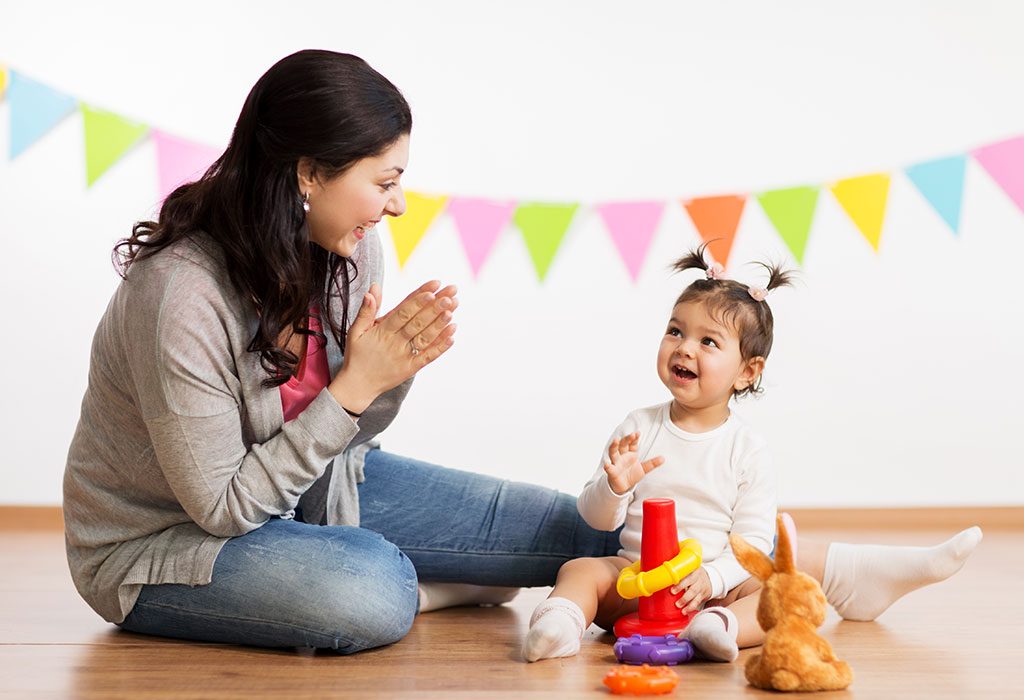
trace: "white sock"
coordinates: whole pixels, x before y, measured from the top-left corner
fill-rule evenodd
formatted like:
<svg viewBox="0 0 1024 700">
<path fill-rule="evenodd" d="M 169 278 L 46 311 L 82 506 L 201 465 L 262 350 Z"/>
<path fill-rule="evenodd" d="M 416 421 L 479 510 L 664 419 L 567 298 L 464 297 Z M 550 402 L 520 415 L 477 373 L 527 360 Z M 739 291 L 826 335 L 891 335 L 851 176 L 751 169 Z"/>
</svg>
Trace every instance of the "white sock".
<svg viewBox="0 0 1024 700">
<path fill-rule="evenodd" d="M 689 640 L 703 657 L 716 661 L 732 662 L 737 658 L 739 651 L 736 641 L 739 627 L 735 614 L 727 608 L 718 606 L 704 609 L 695 616 L 685 630 L 682 636 Z"/>
<path fill-rule="evenodd" d="M 828 601 L 844 619 L 863 621 L 873 620 L 906 593 L 932 583 L 942 581 L 957 572 L 982 539 L 982 530 L 976 526 L 959 533 L 942 544 L 931 547 L 864 545 L 833 543 L 827 553 L 822 586 Z"/>
<path fill-rule="evenodd" d="M 419 590 L 420 614 L 449 607 L 471 605 L 499 605 L 512 600 L 520 592 L 519 588 L 496 587 L 457 583 L 448 583 L 428 582 L 419 584 Z"/>
<path fill-rule="evenodd" d="M 547 599 L 538 606 L 531 617 L 529 630 L 524 643 L 522 653 L 525 659 L 530 662 L 548 658 L 572 656 L 578 653 L 583 634 L 587 626 L 584 615 L 578 604 L 566 598 L 554 597 Z"/>
</svg>

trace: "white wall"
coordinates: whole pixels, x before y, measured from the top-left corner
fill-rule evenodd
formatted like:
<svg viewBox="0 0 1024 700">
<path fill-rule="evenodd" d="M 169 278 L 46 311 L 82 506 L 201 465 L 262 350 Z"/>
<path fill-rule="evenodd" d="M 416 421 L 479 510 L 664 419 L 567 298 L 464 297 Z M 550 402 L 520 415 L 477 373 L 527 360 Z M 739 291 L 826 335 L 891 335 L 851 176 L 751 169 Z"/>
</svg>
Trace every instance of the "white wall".
<svg viewBox="0 0 1024 700">
<path fill-rule="evenodd" d="M 1002 2 L 710 3 L 514 2 L 303 3 L 283 12 L 281 3 L 81 3 L 36 1 L 9 3 L 0 27 L 0 61 L 84 100 L 188 138 L 223 146 L 249 87 L 272 62 L 299 48 L 321 47 L 361 54 L 405 91 L 416 117 L 408 189 L 451 194 L 591 202 L 755 191 L 889 170 L 895 171 L 880 254 L 874 254 L 828 192 L 822 191 L 800 287 L 770 297 L 778 325 L 763 398 L 739 407 L 772 441 L 780 470 L 782 502 L 792 505 L 1024 504 L 1021 389 L 1024 216 L 974 162 L 969 164 L 960 238 L 955 238 L 898 168 L 1024 132 L 1023 5 Z M 698 239 L 681 207 L 669 206 L 638 284 L 631 283 L 595 213 L 586 210 L 574 224 L 543 285 L 538 283 L 518 232 L 506 230 L 479 279 L 474 281 L 449 219 L 442 217 L 402 271 L 391 258 L 387 307 L 424 280 L 436 276 L 461 286 L 458 341 L 447 357 L 422 374 L 399 419 L 383 438 L 387 448 L 427 460 L 576 491 L 593 469 L 605 437 L 629 409 L 665 400 L 653 365 L 666 314 L 685 280 L 667 276 L 665 265 Z M 63 464 L 85 386 L 91 333 L 117 281 L 109 262 L 109 249 L 157 200 L 153 143 L 137 148 L 86 192 L 80 118 L 74 115 L 13 163 L 0 160 L 0 312 L 4 390 L 0 396 L 0 503 L 58 503 Z M 758 205 L 747 203 L 732 260 L 782 256 L 785 249 Z M 0 152 L 7 153 L 8 106 L 0 103 Z"/>
</svg>

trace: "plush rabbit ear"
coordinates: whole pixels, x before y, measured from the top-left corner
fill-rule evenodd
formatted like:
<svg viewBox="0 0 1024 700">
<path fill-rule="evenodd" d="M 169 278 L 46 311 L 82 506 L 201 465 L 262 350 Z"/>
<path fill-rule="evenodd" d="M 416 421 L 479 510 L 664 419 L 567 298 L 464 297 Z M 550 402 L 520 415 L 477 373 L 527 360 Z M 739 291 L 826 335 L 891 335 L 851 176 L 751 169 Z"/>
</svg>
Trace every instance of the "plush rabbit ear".
<svg viewBox="0 0 1024 700">
<path fill-rule="evenodd" d="M 777 516 L 776 521 L 776 526 L 777 540 L 774 559 L 774 567 L 777 572 L 790 574 L 795 571 L 793 552 L 789 536 L 789 531 L 785 526 L 781 516 Z"/>
<path fill-rule="evenodd" d="M 743 537 L 737 534 L 730 534 L 729 540 L 736 557 L 739 562 L 750 574 L 763 581 L 768 579 L 773 574 L 773 565 L 771 559 L 762 552 L 749 544 Z"/>
</svg>

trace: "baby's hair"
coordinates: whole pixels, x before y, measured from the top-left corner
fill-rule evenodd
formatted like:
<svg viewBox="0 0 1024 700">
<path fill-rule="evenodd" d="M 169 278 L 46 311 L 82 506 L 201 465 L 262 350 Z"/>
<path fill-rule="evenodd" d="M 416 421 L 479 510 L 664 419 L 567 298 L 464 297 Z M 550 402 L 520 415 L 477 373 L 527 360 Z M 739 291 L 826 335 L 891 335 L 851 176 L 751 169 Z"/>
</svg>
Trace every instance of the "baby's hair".
<svg viewBox="0 0 1024 700">
<path fill-rule="evenodd" d="M 764 288 L 753 287 L 734 280 L 722 278 L 718 272 L 720 268 L 707 263 L 704 254 L 708 244 L 706 243 L 684 255 L 671 266 L 676 271 L 695 269 L 703 271 L 709 277 L 696 280 L 685 288 L 675 303 L 703 303 L 715 320 L 736 330 L 740 341 L 740 354 L 745 361 L 755 357 L 768 358 L 773 342 L 773 316 L 768 304 L 763 298 L 764 293 L 783 286 L 792 286 L 795 272 L 784 268 L 778 263 L 755 262 L 769 272 L 769 278 Z M 737 398 L 747 394 L 759 394 L 763 392 L 760 375 L 754 384 L 733 393 Z"/>
</svg>

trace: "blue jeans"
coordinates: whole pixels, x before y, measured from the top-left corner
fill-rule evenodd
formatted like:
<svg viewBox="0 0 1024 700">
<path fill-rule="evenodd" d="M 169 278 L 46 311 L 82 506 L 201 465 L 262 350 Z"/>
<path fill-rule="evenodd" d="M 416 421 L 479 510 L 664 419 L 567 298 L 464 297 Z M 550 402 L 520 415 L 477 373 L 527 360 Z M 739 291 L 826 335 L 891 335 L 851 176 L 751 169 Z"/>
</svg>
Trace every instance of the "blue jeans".
<svg viewBox="0 0 1024 700">
<path fill-rule="evenodd" d="M 418 608 L 418 580 L 525 587 L 553 585 L 559 567 L 571 558 L 614 555 L 619 548 L 618 534 L 593 530 L 580 519 L 573 497 L 548 489 L 445 468 L 372 449 L 365 459 L 365 482 L 359 486 L 361 527 L 322 526 L 274 518 L 256 530 L 226 542 L 215 563 L 211 584 L 194 587 L 176 584 L 144 586 L 132 611 L 120 626 L 129 631 L 186 639 L 274 647 L 309 646 L 351 653 L 399 641 L 409 631 Z"/>
</svg>

